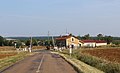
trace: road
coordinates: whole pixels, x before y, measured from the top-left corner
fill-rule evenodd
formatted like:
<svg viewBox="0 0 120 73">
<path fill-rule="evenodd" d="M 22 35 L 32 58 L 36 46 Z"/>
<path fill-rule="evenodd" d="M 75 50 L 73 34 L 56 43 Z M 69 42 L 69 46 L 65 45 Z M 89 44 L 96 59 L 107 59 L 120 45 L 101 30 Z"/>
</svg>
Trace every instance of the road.
<svg viewBox="0 0 120 73">
<path fill-rule="evenodd" d="M 10 67 L 2 71 L 1 73 L 77 73 L 72 66 L 68 63 L 62 58 L 59 56 L 60 55 L 50 53 L 50 51 L 44 50 L 43 51 L 39 51 L 39 52 L 32 56 L 30 56 L 21 61 Z"/>
</svg>

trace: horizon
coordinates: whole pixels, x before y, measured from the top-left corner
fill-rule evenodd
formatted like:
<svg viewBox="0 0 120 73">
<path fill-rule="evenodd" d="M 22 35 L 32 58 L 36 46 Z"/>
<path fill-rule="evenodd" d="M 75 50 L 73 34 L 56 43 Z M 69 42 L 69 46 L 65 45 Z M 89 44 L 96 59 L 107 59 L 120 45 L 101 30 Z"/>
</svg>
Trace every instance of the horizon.
<svg viewBox="0 0 120 73">
<path fill-rule="evenodd" d="M 0 35 L 0 36 L 5 37 L 48 37 L 48 35 L 30 35 L 32 36 L 26 35 L 20 35 L 8 36 L 4 36 Z M 49 35 L 49 37 L 51 37 L 54 36 L 52 37 L 56 36 L 60 36 L 69 35 L 67 34 L 64 34 L 60 35 Z M 116 37 L 120 37 L 120 36 L 118 36 L 106 35 L 103 34 L 103 36 L 109 36 Z M 77 36 L 84 37 L 82 36 L 86 35 L 88 34 L 80 35 L 76 35 L 72 34 L 75 36 Z M 90 35 L 89 33 L 90 37 L 97 37 L 97 35 Z"/>
</svg>

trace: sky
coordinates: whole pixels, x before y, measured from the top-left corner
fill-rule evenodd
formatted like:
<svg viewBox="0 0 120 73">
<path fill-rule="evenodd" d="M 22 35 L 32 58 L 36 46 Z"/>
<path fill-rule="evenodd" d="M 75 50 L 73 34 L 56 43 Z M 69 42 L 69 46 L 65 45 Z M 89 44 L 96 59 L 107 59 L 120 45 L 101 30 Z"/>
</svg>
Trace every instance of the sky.
<svg viewBox="0 0 120 73">
<path fill-rule="evenodd" d="M 67 33 L 71 33 L 75 35 L 79 35 L 81 36 L 86 34 L 90 34 L 91 36 L 95 36 L 98 34 L 108 35 L 115 36 L 120 36 L 120 31 L 119 33 L 120 25 L 120 0 L 0 0 L 0 35 L 3 36 L 38 36 L 47 35 L 49 30 L 51 36 L 52 35 L 62 35 Z"/>
</svg>

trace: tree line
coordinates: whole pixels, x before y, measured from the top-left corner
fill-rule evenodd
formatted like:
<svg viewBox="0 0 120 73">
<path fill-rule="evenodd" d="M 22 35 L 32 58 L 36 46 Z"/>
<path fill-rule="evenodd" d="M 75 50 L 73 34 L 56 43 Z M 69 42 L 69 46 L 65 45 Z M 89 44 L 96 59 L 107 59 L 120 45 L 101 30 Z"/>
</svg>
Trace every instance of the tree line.
<svg viewBox="0 0 120 73">
<path fill-rule="evenodd" d="M 116 37 L 108 36 L 105 35 L 105 37 L 103 34 L 99 34 L 95 37 L 90 36 L 90 34 L 87 34 L 83 36 L 78 36 L 78 39 L 83 40 L 105 40 L 108 44 L 112 43 L 116 45 L 119 45 L 120 43 L 120 37 Z M 30 38 L 28 39 L 22 39 L 10 40 L 6 40 L 4 37 L 0 36 L 0 46 L 15 46 L 15 42 L 16 44 L 17 49 L 19 47 L 29 46 L 30 44 Z M 32 46 L 53 46 L 52 38 L 50 37 L 49 41 L 46 37 L 46 39 L 37 38 L 33 38 L 32 41 Z M 58 37 L 59 36 L 55 36 L 54 38 Z"/>
<path fill-rule="evenodd" d="M 77 37 L 81 40 L 103 40 L 107 42 L 107 44 L 114 43 L 112 44 L 119 45 L 120 43 L 120 38 L 118 37 L 114 37 L 105 35 L 105 37 L 103 34 L 99 34 L 95 37 L 91 37 L 90 34 L 87 34 L 83 36 L 79 36 Z"/>
<path fill-rule="evenodd" d="M 0 37 L 0 46 L 15 46 L 15 43 L 17 48 L 26 46 L 30 46 L 31 39 L 30 38 L 28 39 L 18 39 L 12 40 L 8 40 L 5 38 L 1 36 Z M 32 40 L 32 46 L 53 46 L 53 43 L 51 39 L 50 40 L 44 39 L 40 39 L 36 38 L 38 39 L 34 38 Z"/>
</svg>

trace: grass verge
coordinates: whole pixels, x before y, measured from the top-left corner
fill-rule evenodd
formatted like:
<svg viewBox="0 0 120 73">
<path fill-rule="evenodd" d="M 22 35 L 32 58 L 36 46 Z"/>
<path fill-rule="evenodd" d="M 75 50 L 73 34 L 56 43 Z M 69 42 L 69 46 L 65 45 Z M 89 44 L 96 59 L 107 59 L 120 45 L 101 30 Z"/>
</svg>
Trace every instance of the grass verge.
<svg viewBox="0 0 120 73">
<path fill-rule="evenodd" d="M 32 55 L 30 53 L 26 52 L 21 52 L 17 54 L 18 55 L 8 57 L 1 59 L 0 60 L 0 71 L 1 71 L 6 68 L 21 60 L 25 58 L 27 56 Z"/>
<path fill-rule="evenodd" d="M 80 50 L 74 50 L 74 53 L 73 51 L 72 57 L 73 57 L 87 64 L 96 68 L 105 72 L 106 73 L 120 73 L 120 64 L 119 63 L 115 63 L 104 60 L 90 55 L 81 53 Z M 68 55 L 69 54 L 68 50 L 66 50 L 61 53 L 66 54 Z"/>
<path fill-rule="evenodd" d="M 104 73 L 104 72 L 97 69 L 88 65 L 83 62 L 71 57 L 67 54 L 65 54 L 58 52 L 51 52 L 54 53 L 58 54 L 63 58 L 70 64 L 71 64 L 78 73 Z"/>
</svg>

